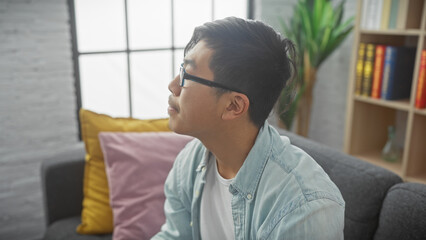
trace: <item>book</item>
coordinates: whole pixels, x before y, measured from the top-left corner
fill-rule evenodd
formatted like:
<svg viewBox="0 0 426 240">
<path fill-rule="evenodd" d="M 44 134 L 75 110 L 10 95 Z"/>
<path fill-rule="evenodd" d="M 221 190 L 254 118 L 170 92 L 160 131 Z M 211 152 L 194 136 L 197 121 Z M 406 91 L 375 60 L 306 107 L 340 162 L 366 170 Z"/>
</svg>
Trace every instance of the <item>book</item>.
<svg viewBox="0 0 426 240">
<path fill-rule="evenodd" d="M 391 9 L 391 5 L 392 1 L 390 0 L 383 0 L 382 10 L 381 21 L 380 29 L 383 30 L 388 29 L 390 13 Z"/>
<path fill-rule="evenodd" d="M 399 0 L 399 7 L 398 11 L 397 24 L 396 28 L 399 29 L 404 29 L 406 28 L 407 16 L 408 12 L 409 2 L 408 0 Z"/>
<path fill-rule="evenodd" d="M 383 81 L 382 94 L 381 98 L 387 100 L 395 100 L 400 99 L 409 98 L 411 89 L 415 57 L 416 49 L 411 47 L 402 47 L 386 46 L 386 55 L 385 59 Z"/>
<path fill-rule="evenodd" d="M 387 89 L 390 72 L 391 68 L 389 67 L 394 64 L 391 62 L 395 60 L 395 54 L 396 52 L 395 47 L 391 46 L 387 46 L 385 49 L 385 61 L 383 69 L 382 86 L 381 94 L 381 98 L 384 99 L 385 98 L 386 90 Z"/>
<path fill-rule="evenodd" d="M 426 81 L 426 50 L 422 50 L 421 57 L 420 67 L 418 80 L 417 84 L 416 95 L 415 107 L 421 109 L 426 107 L 426 85 L 425 87 Z"/>
<path fill-rule="evenodd" d="M 391 5 L 389 20 L 388 29 L 396 29 L 397 19 L 398 16 L 399 0 L 392 0 Z"/>
<path fill-rule="evenodd" d="M 369 17 L 370 12 L 369 11 L 370 1 L 372 0 L 364 0 L 362 3 L 362 11 L 361 24 L 361 28 L 363 29 L 367 29 L 370 27 L 367 24 L 368 21 L 367 20 Z"/>
<path fill-rule="evenodd" d="M 361 95 L 362 87 L 363 70 L 364 64 L 365 50 L 366 44 L 364 43 L 360 43 L 359 46 L 358 52 L 358 56 L 356 68 L 356 79 L 355 94 L 357 95 Z"/>
<path fill-rule="evenodd" d="M 364 0 L 363 3 L 363 16 L 361 20 L 361 24 L 364 24 L 363 28 L 369 30 L 379 30 L 381 26 L 382 12 L 383 0 Z"/>
<path fill-rule="evenodd" d="M 379 30 L 381 26 L 382 13 L 383 5 L 383 0 L 373 0 L 373 5 L 371 10 L 372 12 L 370 16 L 371 20 L 372 18 L 371 29 L 374 30 Z"/>
<path fill-rule="evenodd" d="M 371 94 L 371 89 L 373 73 L 374 62 L 375 52 L 375 45 L 370 43 L 366 45 L 365 56 L 363 71 L 362 86 L 361 95 L 364 96 L 368 96 L 368 98 Z"/>
<path fill-rule="evenodd" d="M 386 46 L 384 45 L 377 45 L 376 48 L 374 66 L 372 89 L 371 97 L 379 99 L 381 96 L 381 88 L 383 76 L 383 72 Z"/>
</svg>

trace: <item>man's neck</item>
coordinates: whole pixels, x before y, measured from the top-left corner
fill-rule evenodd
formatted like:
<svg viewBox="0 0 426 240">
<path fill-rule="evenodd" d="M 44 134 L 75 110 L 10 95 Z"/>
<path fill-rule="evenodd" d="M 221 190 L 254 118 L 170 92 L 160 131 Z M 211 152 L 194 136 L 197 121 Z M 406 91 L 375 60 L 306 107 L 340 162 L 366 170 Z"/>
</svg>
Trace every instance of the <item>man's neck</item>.
<svg viewBox="0 0 426 240">
<path fill-rule="evenodd" d="M 232 126 L 228 126 L 216 132 L 211 136 L 201 139 L 200 139 L 206 147 L 208 149 L 213 153 L 216 158 L 217 162 L 218 171 L 223 178 L 228 179 L 234 178 L 243 164 L 254 144 L 257 136 L 259 132 L 259 128 L 258 128 L 252 124 L 243 124 L 245 125 Z"/>
</svg>

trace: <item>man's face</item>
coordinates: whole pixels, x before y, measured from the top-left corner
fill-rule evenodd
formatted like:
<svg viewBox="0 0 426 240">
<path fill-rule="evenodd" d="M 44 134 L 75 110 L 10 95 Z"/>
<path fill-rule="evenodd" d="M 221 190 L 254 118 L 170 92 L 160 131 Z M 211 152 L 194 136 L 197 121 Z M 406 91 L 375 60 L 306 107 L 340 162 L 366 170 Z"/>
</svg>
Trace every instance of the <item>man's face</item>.
<svg viewBox="0 0 426 240">
<path fill-rule="evenodd" d="M 201 139 L 205 134 L 211 133 L 220 123 L 222 114 L 220 100 L 215 93 L 215 89 L 187 79 L 184 86 L 180 88 L 180 78 L 178 74 L 169 84 L 169 89 L 172 94 L 170 95 L 168 112 L 170 116 L 169 126 L 175 133 L 190 135 Z M 204 41 L 199 41 L 186 55 L 184 61 L 184 68 L 187 73 L 209 80 L 214 80 L 214 75 L 209 66 L 210 60 L 213 50 L 209 49 Z"/>
</svg>

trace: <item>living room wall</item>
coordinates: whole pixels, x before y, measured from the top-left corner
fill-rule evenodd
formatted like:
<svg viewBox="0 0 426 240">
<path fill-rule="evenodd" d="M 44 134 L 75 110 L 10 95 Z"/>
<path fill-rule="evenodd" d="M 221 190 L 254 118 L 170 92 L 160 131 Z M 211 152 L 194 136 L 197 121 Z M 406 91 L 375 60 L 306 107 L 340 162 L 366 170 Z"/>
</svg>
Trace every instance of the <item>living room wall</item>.
<svg viewBox="0 0 426 240">
<path fill-rule="evenodd" d="M 0 239 L 40 239 L 44 230 L 44 217 L 40 181 L 40 162 L 54 153 L 78 144 L 78 128 L 76 114 L 76 98 L 74 84 L 69 22 L 69 17 L 66 0 L 14 0 L 10 1 L 0 0 L 0 7 L 0 157 Z"/>
<path fill-rule="evenodd" d="M 44 218 L 40 182 L 40 162 L 60 150 L 81 146 L 77 136 L 78 132 L 76 98 L 74 83 L 69 16 L 66 0 L 0 0 L 0 157 L 0 239 L 41 239 L 44 229 Z M 309 137 L 340 150 L 343 145 L 343 138 L 348 65 L 349 67 L 351 37 L 330 58 L 320 69 L 316 89 Z M 277 16 L 290 16 L 292 12 L 292 5 L 296 0 L 256 0 L 255 16 L 279 29 Z M 348 14 L 353 14 L 356 2 L 347 1 Z"/>
</svg>

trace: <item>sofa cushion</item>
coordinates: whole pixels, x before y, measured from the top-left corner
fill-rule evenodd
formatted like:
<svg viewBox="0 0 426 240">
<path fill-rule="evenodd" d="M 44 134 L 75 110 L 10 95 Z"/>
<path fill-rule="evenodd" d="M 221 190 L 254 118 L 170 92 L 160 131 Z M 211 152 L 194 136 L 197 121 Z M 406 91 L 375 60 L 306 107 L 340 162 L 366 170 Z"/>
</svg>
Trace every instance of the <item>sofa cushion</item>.
<svg viewBox="0 0 426 240">
<path fill-rule="evenodd" d="M 69 239 L 76 240 L 112 240 L 112 234 L 98 235 L 82 235 L 77 233 L 76 230 L 77 226 L 82 222 L 80 216 L 74 216 L 76 217 L 67 218 L 56 221 L 47 228 L 43 240 L 71 240 Z"/>
<path fill-rule="evenodd" d="M 326 172 L 330 178 L 337 186 L 341 192 L 346 204 L 345 211 L 345 227 L 344 232 L 345 240 L 358 239 L 373 239 L 378 224 L 380 211 L 382 207 L 382 203 L 387 193 L 391 186 L 402 181 L 400 177 L 393 173 L 383 168 L 368 163 L 348 155 L 326 146 L 288 132 L 280 130 L 280 134 L 284 135 L 289 137 L 292 144 L 302 149 L 312 156 Z"/>
<path fill-rule="evenodd" d="M 382 212 L 381 210 L 379 225 L 374 239 L 379 240 L 422 240 L 426 238 L 426 185 L 417 183 L 401 183 L 392 187 L 389 191 L 383 203 Z"/>
<path fill-rule="evenodd" d="M 115 118 L 102 114 L 98 114 L 81 108 L 80 113 L 81 134 L 85 144 L 86 156 L 83 185 L 83 207 L 81 216 L 82 222 L 77 229 L 78 233 L 83 234 L 100 234 L 111 233 L 113 229 L 112 210 L 109 203 L 109 192 L 103 156 L 99 142 L 98 137 L 99 132 L 104 131 L 119 132 L 128 132 L 169 131 L 168 124 L 168 119 L 148 120 L 144 120 L 129 118 Z"/>
<path fill-rule="evenodd" d="M 113 212 L 114 226 L 113 240 L 130 240 L 149 239 L 154 235 L 160 231 L 162 225 L 165 221 L 164 210 L 163 211 L 165 198 L 164 191 L 164 183 L 169 172 L 177 155 L 189 141 L 194 138 L 169 132 L 141 133 L 114 133 L 102 132 L 99 136 L 105 160 L 108 180 L 110 188 L 110 201 Z"/>
</svg>

